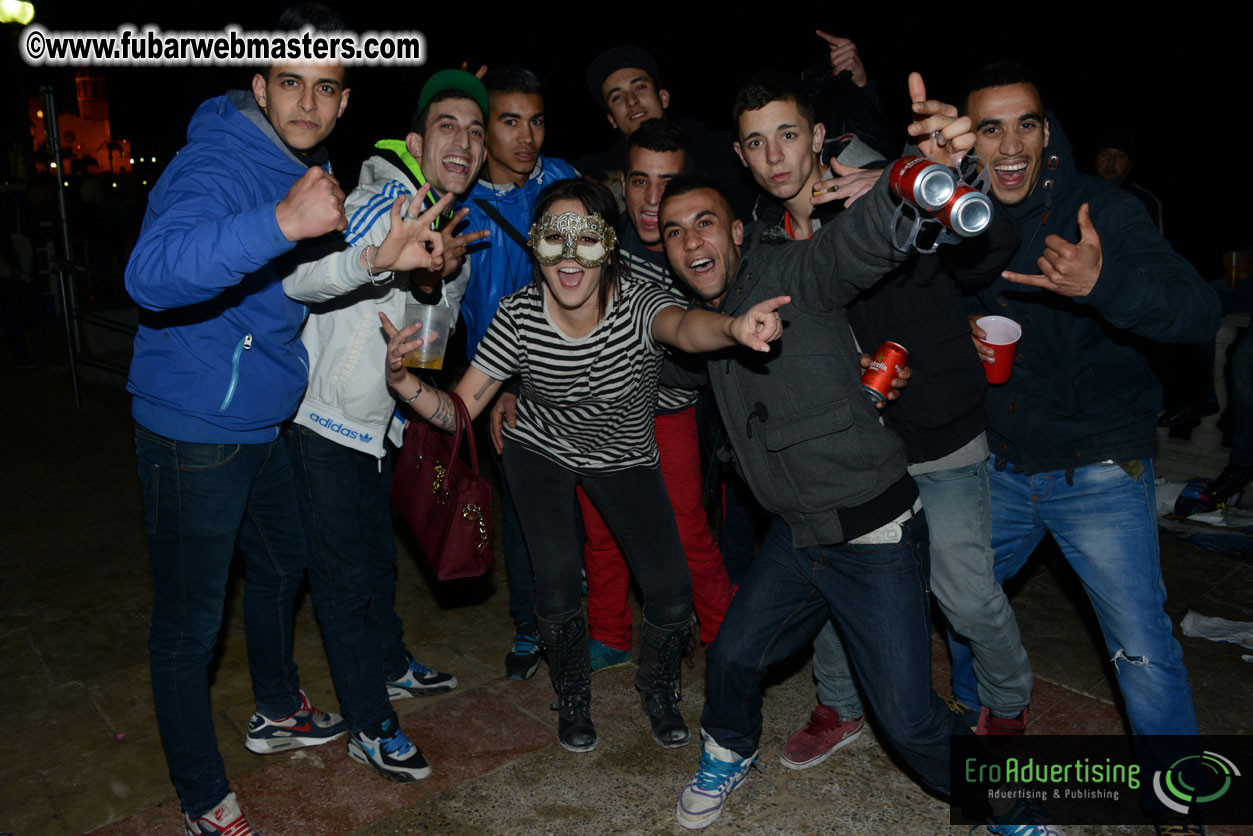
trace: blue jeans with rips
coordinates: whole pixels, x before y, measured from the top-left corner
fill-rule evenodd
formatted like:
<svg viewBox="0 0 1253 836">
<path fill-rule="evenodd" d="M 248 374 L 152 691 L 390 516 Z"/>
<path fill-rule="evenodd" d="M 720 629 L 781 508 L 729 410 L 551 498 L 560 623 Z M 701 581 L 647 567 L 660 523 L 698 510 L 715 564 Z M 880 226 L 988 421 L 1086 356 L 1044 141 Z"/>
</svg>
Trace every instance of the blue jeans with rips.
<svg viewBox="0 0 1253 836">
<path fill-rule="evenodd" d="M 926 516 L 920 512 L 901 524 L 902 536 L 898 543 L 866 545 L 848 543 L 795 549 L 789 525 L 776 518 L 760 551 L 732 603 L 718 637 L 708 650 L 703 728 L 719 744 L 746 758 L 758 750 L 762 721 L 762 681 L 769 667 L 810 643 L 824 621 L 831 617 L 838 624 L 852 663 L 874 715 L 894 748 L 932 790 L 947 794 L 949 787 L 949 736 L 970 733 L 933 690 L 930 679 L 931 638 L 928 593 L 928 544 Z"/>
<path fill-rule="evenodd" d="M 407 668 L 402 635 L 403 625 L 394 609 L 396 551 L 390 499 L 392 464 L 390 455 L 381 459 L 330 441 L 306 427 L 294 425 L 288 430 L 300 508 L 309 544 L 309 576 L 313 596 L 341 709 L 350 731 L 359 731 L 388 717 L 391 712 L 385 681 L 401 677 Z"/>
<path fill-rule="evenodd" d="M 952 629 L 973 648 L 979 698 L 999 717 L 1016 717 L 1030 702 L 1033 679 L 1012 608 L 994 574 L 994 553 L 991 547 L 988 475 L 986 461 L 914 476 L 927 517 L 930 535 L 930 586 Z M 835 627 L 827 623 L 814 641 L 814 671 L 820 702 L 838 711 L 843 718 L 859 717 L 863 710 Z"/>
<path fill-rule="evenodd" d="M 307 556 L 286 441 L 281 435 L 268 444 L 205 444 L 171 440 L 136 426 L 136 445 L 154 590 L 154 609 L 149 642 L 150 666 L 156 713 L 167 763 L 184 811 L 194 817 L 204 814 L 230 791 L 217 745 L 209 701 L 208 668 L 221 628 L 229 568 L 237 546 L 246 566 L 244 608 L 249 664 L 257 710 L 271 717 L 285 717 L 300 706 L 298 671 L 292 657 L 293 599 L 303 577 Z"/>
<path fill-rule="evenodd" d="M 1081 582 L 1096 612 L 1118 679 L 1134 734 L 1189 735 L 1198 731 L 1182 650 L 1172 633 L 1172 625 L 1163 608 L 1166 594 L 1160 568 L 1153 463 L 1147 458 L 1134 478 L 1117 463 L 1105 462 L 1075 468 L 1071 485 L 1064 470 L 1027 474 L 1014 472 L 1012 463 L 1001 470 L 990 470 L 992 541 L 996 555 L 995 576 L 1002 583 L 1020 570 L 1046 532 L 1051 533 Z M 953 693 L 969 706 L 977 702 L 970 652 L 963 644 L 953 643 Z"/>
</svg>

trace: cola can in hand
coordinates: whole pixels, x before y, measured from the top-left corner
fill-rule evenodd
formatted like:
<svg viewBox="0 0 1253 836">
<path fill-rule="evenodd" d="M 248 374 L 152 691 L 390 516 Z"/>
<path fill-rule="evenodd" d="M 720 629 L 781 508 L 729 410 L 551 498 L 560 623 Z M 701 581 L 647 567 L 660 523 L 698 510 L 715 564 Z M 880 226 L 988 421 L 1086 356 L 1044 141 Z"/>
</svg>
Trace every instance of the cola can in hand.
<svg viewBox="0 0 1253 836">
<path fill-rule="evenodd" d="M 991 201 L 985 194 L 966 184 L 960 182 L 954 191 L 951 199 L 946 205 L 936 211 L 935 216 L 938 221 L 961 237 L 973 237 L 982 233 L 989 225 L 993 211 Z"/>
<path fill-rule="evenodd" d="M 908 352 L 902 345 L 889 341 L 883 343 L 873 355 L 870 365 L 863 373 L 861 381 L 863 387 L 875 402 L 885 401 L 892 387 L 892 382 L 907 364 Z"/>
<path fill-rule="evenodd" d="M 908 156 L 898 160 L 888 169 L 889 188 L 896 196 L 918 208 L 933 213 L 949 204 L 958 185 L 957 175 L 952 169 L 938 162 L 919 156 Z"/>
</svg>

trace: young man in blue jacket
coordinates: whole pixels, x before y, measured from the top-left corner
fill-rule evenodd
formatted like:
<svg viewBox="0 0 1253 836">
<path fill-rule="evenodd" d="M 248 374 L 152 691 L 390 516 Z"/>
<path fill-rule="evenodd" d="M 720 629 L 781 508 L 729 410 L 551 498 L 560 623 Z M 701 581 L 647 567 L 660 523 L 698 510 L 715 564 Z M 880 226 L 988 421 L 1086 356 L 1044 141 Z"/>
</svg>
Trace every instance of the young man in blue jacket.
<svg viewBox="0 0 1253 836">
<path fill-rule="evenodd" d="M 126 270 L 126 288 L 142 309 L 129 379 L 155 598 L 149 648 L 155 707 L 166 759 L 185 814 L 186 833 L 253 834 L 228 786 L 210 712 L 207 669 L 221 625 L 229 566 L 237 546 L 248 569 L 244 601 L 249 659 L 257 710 L 250 723 L 248 747 L 263 752 L 324 743 L 344 732 L 342 718 L 312 708 L 301 689 L 292 655 L 293 598 L 305 570 L 306 549 L 281 425 L 293 415 L 307 382 L 306 354 L 298 335 L 307 309 L 283 294 L 282 277 L 298 270 L 322 271 L 330 284 L 349 289 L 406 258 L 432 261 L 416 221 L 398 224 L 398 234 L 382 245 L 344 250 L 322 237 L 345 227 L 344 194 L 330 172 L 323 144 L 349 100 L 342 65 L 295 63 L 273 65 L 253 78 L 251 91 L 234 91 L 201 104 L 188 127 L 188 143 L 166 169 L 150 196 L 143 227 Z M 343 23 L 326 7 L 313 7 L 314 17 L 283 14 L 277 28 L 343 31 Z"/>
<path fill-rule="evenodd" d="M 975 128 L 977 153 L 990 172 L 991 192 L 1020 226 L 1021 244 L 1007 271 L 977 297 L 986 311 L 1016 320 L 1023 329 L 1009 382 L 988 388 L 992 541 L 997 579 L 1004 582 L 1022 567 L 1046 532 L 1051 533 L 1083 584 L 1095 609 L 1118 679 L 1132 730 L 1136 735 L 1195 735 L 1197 725 L 1181 649 L 1164 609 L 1165 593 L 1159 562 L 1153 460 L 1161 388 L 1142 354 L 1144 340 L 1190 343 L 1213 337 L 1220 321 L 1220 301 L 1189 263 L 1171 249 L 1136 198 L 1120 188 L 1076 171 L 1071 148 L 1057 121 L 1044 111 L 1036 84 L 1023 66 L 1006 62 L 984 68 L 969 85 L 964 107 Z M 968 706 L 977 701 L 968 650 L 954 646 L 954 694 Z"/>
</svg>

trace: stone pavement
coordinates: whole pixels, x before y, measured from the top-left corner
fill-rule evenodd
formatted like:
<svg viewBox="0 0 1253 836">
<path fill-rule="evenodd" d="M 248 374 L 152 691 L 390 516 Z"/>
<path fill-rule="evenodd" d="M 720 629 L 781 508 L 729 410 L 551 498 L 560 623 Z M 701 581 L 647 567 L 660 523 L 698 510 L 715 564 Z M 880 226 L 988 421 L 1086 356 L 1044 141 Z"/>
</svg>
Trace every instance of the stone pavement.
<svg viewBox="0 0 1253 836">
<path fill-rule="evenodd" d="M 5 500 L 0 515 L 5 544 L 0 559 L 0 835 L 181 834 L 180 811 L 166 772 L 151 707 L 146 654 L 151 595 L 127 398 L 115 387 L 88 387 L 82 410 L 74 410 L 66 368 L 54 366 L 28 371 L 0 371 L 6 402 Z M 666 751 L 653 744 L 632 685 L 634 666 L 595 675 L 593 709 L 602 743 L 590 754 L 576 756 L 558 747 L 545 667 L 531 682 L 506 681 L 501 665 L 512 634 L 501 563 L 487 581 L 436 587 L 401 540 L 397 608 L 405 620 L 408 644 L 425 664 L 457 674 L 461 687 L 447 695 L 396 702 L 403 727 L 431 759 L 435 774 L 419 784 L 390 784 L 347 758 L 343 743 L 261 758 L 241 745 L 252 706 L 242 629 L 242 578 L 236 578 L 212 687 L 219 742 L 229 776 L 253 825 L 266 836 L 353 834 L 679 834 L 673 811 L 679 791 L 697 766 L 697 745 Z M 807 659 L 777 674 L 766 698 L 761 771 L 750 775 L 710 834 L 957 834 L 947 823 L 947 808 L 903 775 L 870 732 L 819 767 L 799 773 L 777 765 L 781 744 L 807 717 L 814 701 Z M 1012 598 L 1037 678 L 1029 733 L 1121 734 L 1124 728 L 1110 683 L 1111 668 L 1075 575 L 1052 551 L 1043 549 Z M 1253 622 L 1253 563 L 1207 553 L 1163 536 L 1163 566 L 1175 621 L 1184 609 Z M 1203 732 L 1250 733 L 1253 669 L 1234 646 L 1182 638 Z M 334 709 L 336 702 L 308 596 L 299 608 L 295 647 L 304 685 L 317 706 Z M 683 674 L 683 711 L 695 730 L 701 705 L 703 652 Z M 933 672 L 940 692 L 947 694 L 948 654 L 936 643 Z M 1069 832 L 1151 834 L 1146 827 L 1071 828 Z M 1253 836 L 1253 827 L 1230 827 L 1210 832 Z"/>
</svg>

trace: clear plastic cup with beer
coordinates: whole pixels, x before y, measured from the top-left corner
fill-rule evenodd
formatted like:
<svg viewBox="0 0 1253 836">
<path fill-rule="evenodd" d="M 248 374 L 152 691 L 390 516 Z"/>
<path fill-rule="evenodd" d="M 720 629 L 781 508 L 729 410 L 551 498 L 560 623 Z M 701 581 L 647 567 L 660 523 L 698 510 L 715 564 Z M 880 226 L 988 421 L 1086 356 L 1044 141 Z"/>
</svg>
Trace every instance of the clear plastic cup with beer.
<svg viewBox="0 0 1253 836">
<path fill-rule="evenodd" d="M 405 355 L 404 362 L 405 367 L 424 369 L 441 369 L 448 342 L 448 335 L 453 323 L 454 310 L 450 307 L 410 302 L 405 307 L 405 327 L 418 323 L 422 325 L 414 337 L 423 339 L 423 345 Z"/>
</svg>

